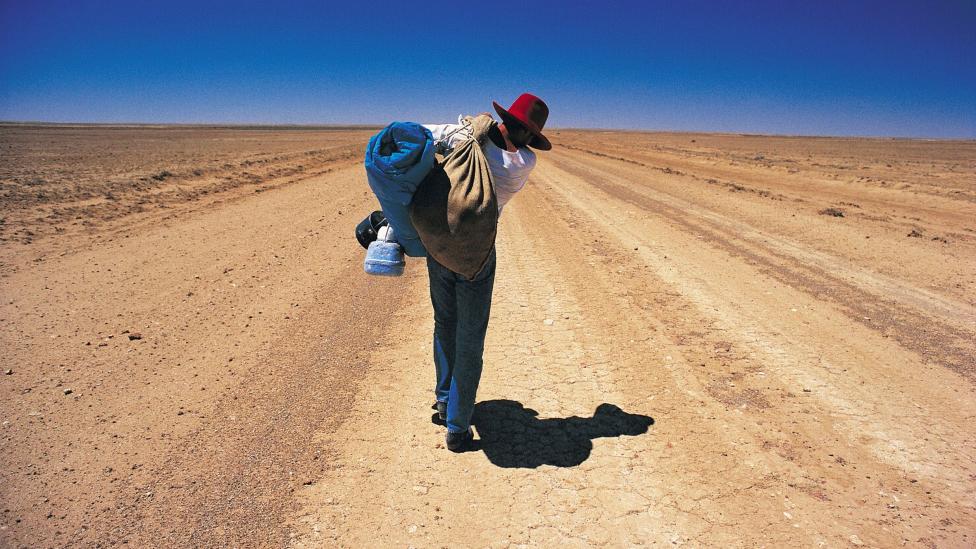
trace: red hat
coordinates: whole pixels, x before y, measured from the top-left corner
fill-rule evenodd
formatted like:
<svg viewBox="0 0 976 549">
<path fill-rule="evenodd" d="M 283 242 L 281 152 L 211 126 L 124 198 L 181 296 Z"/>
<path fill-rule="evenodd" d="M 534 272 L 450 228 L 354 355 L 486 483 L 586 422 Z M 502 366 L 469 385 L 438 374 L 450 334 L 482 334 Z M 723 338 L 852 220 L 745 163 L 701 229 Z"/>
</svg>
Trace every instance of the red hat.
<svg viewBox="0 0 976 549">
<path fill-rule="evenodd" d="M 521 124 L 530 130 L 535 135 L 529 143 L 531 147 L 541 150 L 550 150 L 552 146 L 550 142 L 541 132 L 550 112 L 547 106 L 540 98 L 528 93 L 522 93 L 512 104 L 508 110 L 501 107 L 497 102 L 493 101 L 493 106 L 503 120 L 503 122 L 514 121 Z"/>
</svg>

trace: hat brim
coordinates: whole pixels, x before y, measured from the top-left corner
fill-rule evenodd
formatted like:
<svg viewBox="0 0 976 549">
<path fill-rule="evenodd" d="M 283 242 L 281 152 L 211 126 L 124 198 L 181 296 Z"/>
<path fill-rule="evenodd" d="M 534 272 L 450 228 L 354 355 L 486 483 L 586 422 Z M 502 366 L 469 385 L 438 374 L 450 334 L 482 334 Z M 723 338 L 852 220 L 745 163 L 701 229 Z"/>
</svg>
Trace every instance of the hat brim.
<svg viewBox="0 0 976 549">
<path fill-rule="evenodd" d="M 533 148 L 544 151 L 551 150 L 552 146 L 551 143 L 534 124 L 529 121 L 519 119 L 513 115 L 493 100 L 493 106 L 504 122 L 512 121 L 527 127 L 534 137 L 530 141 L 528 145 Z"/>
</svg>

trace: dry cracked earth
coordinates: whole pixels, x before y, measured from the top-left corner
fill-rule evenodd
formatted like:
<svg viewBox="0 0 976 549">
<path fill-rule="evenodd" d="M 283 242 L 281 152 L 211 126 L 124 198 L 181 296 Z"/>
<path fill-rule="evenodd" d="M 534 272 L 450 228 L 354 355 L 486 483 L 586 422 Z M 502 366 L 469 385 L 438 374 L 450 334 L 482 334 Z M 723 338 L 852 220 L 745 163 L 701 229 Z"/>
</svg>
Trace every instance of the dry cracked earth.
<svg viewBox="0 0 976 549">
<path fill-rule="evenodd" d="M 0 128 L 0 332 L 3 360 L 0 388 L 0 547 L 620 547 L 624 546 L 973 547 L 976 537 L 976 142 L 553 131 L 554 146 L 500 217 L 496 279 L 471 451 L 455 455 L 443 447 L 443 427 L 433 421 L 432 313 L 424 259 L 410 258 L 403 278 L 369 278 L 352 228 L 377 205 L 366 184 L 360 156 L 372 129 L 4 126 Z"/>
</svg>

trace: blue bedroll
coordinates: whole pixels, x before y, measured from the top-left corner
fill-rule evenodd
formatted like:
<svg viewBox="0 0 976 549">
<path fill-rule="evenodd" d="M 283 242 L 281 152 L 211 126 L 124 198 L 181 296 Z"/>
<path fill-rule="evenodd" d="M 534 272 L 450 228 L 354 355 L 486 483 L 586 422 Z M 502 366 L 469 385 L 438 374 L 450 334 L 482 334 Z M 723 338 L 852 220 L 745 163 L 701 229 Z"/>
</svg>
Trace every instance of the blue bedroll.
<svg viewBox="0 0 976 549">
<path fill-rule="evenodd" d="M 427 252 L 410 220 L 409 205 L 418 186 L 434 165 L 434 145 L 432 133 L 420 124 L 409 122 L 393 122 L 370 139 L 365 156 L 365 165 L 369 186 L 380 202 L 381 208 L 394 230 L 396 240 L 401 244 L 406 255 L 414 257 L 425 257 Z"/>
</svg>

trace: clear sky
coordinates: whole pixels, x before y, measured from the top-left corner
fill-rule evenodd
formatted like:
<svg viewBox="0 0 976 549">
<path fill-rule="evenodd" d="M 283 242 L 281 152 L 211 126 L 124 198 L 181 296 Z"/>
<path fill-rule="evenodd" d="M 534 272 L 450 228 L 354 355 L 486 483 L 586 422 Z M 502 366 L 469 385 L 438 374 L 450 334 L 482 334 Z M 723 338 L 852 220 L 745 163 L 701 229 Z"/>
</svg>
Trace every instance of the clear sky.
<svg viewBox="0 0 976 549">
<path fill-rule="evenodd" d="M 976 138 L 976 0 L 944 1 L 936 0 L 861 2 L 850 0 L 561 2 L 536 1 L 500 2 L 358 0 L 335 2 L 165 0 L 88 1 L 0 0 L 0 120 L 81 122 L 386 123 L 395 120 L 453 122 L 458 114 L 490 111 L 493 98 L 506 106 L 523 90 L 537 94 L 551 106 L 548 127 L 591 127 L 791 134 L 908 136 Z"/>
</svg>

